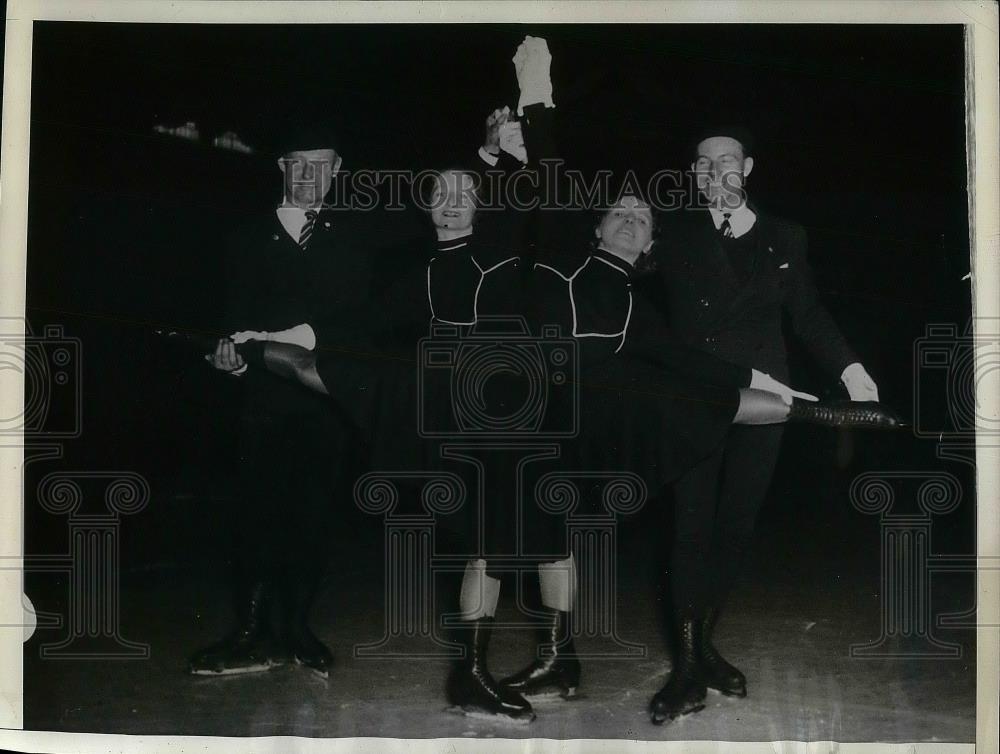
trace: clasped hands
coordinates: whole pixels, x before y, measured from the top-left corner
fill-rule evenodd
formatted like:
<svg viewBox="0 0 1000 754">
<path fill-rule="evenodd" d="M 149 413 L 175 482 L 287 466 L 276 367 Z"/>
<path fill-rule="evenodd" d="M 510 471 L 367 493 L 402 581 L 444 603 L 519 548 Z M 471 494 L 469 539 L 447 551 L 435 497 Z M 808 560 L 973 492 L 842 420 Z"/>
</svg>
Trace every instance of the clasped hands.
<svg viewBox="0 0 1000 754">
<path fill-rule="evenodd" d="M 528 35 L 519 45 L 512 59 L 520 91 L 517 112 L 518 116 L 523 116 L 525 106 L 541 103 L 554 108 L 550 70 L 552 58 L 545 39 Z M 487 152 L 494 154 L 505 151 L 526 165 L 528 158 L 520 123 L 512 118 L 511 109 L 506 106 L 501 109 L 495 109 L 486 119 L 486 141 L 484 147 Z"/>
<path fill-rule="evenodd" d="M 486 138 L 484 149 L 491 154 L 498 154 L 501 150 L 509 154 L 524 164 L 528 162 L 528 157 L 520 122 L 511 119 L 511 109 L 506 105 L 503 109 L 495 109 L 488 117 L 486 121 Z"/>
<path fill-rule="evenodd" d="M 315 350 L 316 340 L 315 332 L 309 324 L 304 323 L 294 327 L 275 332 L 247 330 L 237 332 L 227 338 L 222 338 L 217 341 L 215 353 L 206 354 L 205 358 L 214 368 L 228 372 L 241 372 L 246 365 L 244 359 L 236 350 L 236 346 L 252 340 L 281 343 L 298 346 L 307 350 Z"/>
</svg>

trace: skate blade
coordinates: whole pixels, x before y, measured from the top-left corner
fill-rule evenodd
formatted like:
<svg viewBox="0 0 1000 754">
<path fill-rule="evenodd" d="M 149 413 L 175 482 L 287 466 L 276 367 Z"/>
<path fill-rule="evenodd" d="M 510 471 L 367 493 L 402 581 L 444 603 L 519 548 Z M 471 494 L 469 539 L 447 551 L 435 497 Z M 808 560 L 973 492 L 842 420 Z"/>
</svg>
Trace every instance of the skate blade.
<svg viewBox="0 0 1000 754">
<path fill-rule="evenodd" d="M 215 677 L 252 674 L 266 672 L 277 666 L 273 664 L 267 664 L 265 665 L 260 665 L 230 668 L 224 668 L 220 670 L 204 669 L 190 669 L 189 674 L 204 677 Z"/>
<path fill-rule="evenodd" d="M 329 679 L 329 670 L 321 670 L 314 667 L 310 666 L 303 662 L 298 657 L 294 657 L 294 664 L 309 671 L 315 677 L 325 680 Z"/>
<path fill-rule="evenodd" d="M 734 692 L 729 692 L 714 688 L 708 687 L 708 692 L 715 695 L 733 699 L 740 698 L 746 698 L 748 694 L 745 689 L 742 693 Z"/>
<path fill-rule="evenodd" d="M 566 702 L 574 702 L 587 697 L 578 693 L 575 687 L 567 689 L 554 689 L 541 691 L 534 693 L 525 693 L 521 695 L 531 703 L 540 705 L 559 704 Z"/>
<path fill-rule="evenodd" d="M 677 723 L 690 716 L 705 709 L 705 704 L 700 704 L 700 705 L 684 712 L 676 715 L 651 716 L 651 722 L 655 725 L 661 725 L 665 723 Z"/>
<path fill-rule="evenodd" d="M 517 718 L 504 715 L 492 713 L 476 708 L 467 708 L 457 705 L 448 708 L 448 712 L 455 714 L 459 714 L 470 718 L 482 720 L 487 722 L 514 725 L 529 725 L 535 718 L 534 712 Z"/>
</svg>

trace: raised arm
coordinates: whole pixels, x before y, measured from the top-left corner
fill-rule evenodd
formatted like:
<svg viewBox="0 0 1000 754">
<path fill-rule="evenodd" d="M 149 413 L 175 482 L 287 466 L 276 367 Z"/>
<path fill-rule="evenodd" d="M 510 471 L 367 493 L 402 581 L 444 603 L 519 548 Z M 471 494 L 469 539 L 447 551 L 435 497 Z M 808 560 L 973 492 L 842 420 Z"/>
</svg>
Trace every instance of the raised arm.
<svg viewBox="0 0 1000 754">
<path fill-rule="evenodd" d="M 567 222 L 566 213 L 580 208 L 565 205 L 570 195 L 570 185 L 556 137 L 556 109 L 550 72 L 552 58 L 545 39 L 528 36 L 519 47 L 513 59 L 519 86 L 518 114 L 522 115 L 521 130 L 528 155 L 528 164 L 534 171 L 534 196 L 519 191 L 518 195 L 525 200 L 531 200 L 537 207 L 534 240 L 538 258 L 551 254 L 575 251 L 578 247 L 573 241 L 572 224 Z"/>
</svg>

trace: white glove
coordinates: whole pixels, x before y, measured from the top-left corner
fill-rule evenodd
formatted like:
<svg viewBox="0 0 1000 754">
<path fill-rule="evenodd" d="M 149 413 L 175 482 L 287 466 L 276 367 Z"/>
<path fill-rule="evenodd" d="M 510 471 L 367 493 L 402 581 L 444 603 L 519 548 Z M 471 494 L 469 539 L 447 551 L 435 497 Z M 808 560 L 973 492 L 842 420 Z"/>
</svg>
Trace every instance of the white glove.
<svg viewBox="0 0 1000 754">
<path fill-rule="evenodd" d="M 259 331 L 243 331 L 235 333 L 230 337 L 236 345 L 252 340 L 272 342 L 296 345 L 309 350 L 314 350 L 316 343 L 315 333 L 309 324 L 301 324 L 294 327 L 275 332 Z"/>
<path fill-rule="evenodd" d="M 841 380 L 847 390 L 852 401 L 869 401 L 878 402 L 879 398 L 877 385 L 860 362 L 855 362 L 845 368 L 841 376 Z"/>
<path fill-rule="evenodd" d="M 517 113 L 523 115 L 523 107 L 542 102 L 548 107 L 554 107 L 550 74 L 551 56 L 545 38 L 527 36 L 519 46 L 512 59 L 514 65 L 520 91 Z"/>
<path fill-rule="evenodd" d="M 267 341 L 269 338 L 269 333 L 265 331 L 258 331 L 249 330 L 233 333 L 229 338 L 237 345 L 253 340 L 262 341 Z"/>
<path fill-rule="evenodd" d="M 811 394 L 794 390 L 767 374 L 753 368 L 750 388 L 774 393 L 780 396 L 786 405 L 791 405 L 793 398 L 798 398 L 809 401 L 818 401 L 817 397 Z"/>
</svg>

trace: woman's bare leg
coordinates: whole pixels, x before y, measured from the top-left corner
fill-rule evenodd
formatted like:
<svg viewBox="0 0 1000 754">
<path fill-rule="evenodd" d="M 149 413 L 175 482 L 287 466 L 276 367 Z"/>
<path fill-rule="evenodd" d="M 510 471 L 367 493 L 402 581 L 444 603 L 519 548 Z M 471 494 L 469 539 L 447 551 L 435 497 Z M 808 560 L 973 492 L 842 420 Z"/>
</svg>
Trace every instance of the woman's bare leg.
<svg viewBox="0 0 1000 754">
<path fill-rule="evenodd" d="M 790 412 L 790 408 L 778 394 L 749 388 L 739 390 L 740 402 L 737 412 L 733 420 L 733 424 L 763 425 L 782 423 L 786 422 Z"/>
<path fill-rule="evenodd" d="M 778 394 L 752 389 L 741 389 L 739 406 L 733 424 L 762 425 L 782 423 L 790 421 L 808 423 L 823 426 L 865 429 L 893 430 L 908 426 L 891 408 L 875 402 L 827 401 L 812 402 L 795 399 L 789 407 Z"/>
<path fill-rule="evenodd" d="M 269 342 L 263 345 L 263 363 L 268 370 L 280 376 L 297 381 L 314 391 L 327 395 L 329 392 L 320 377 L 316 367 L 316 353 L 299 346 L 280 343 Z"/>
</svg>

